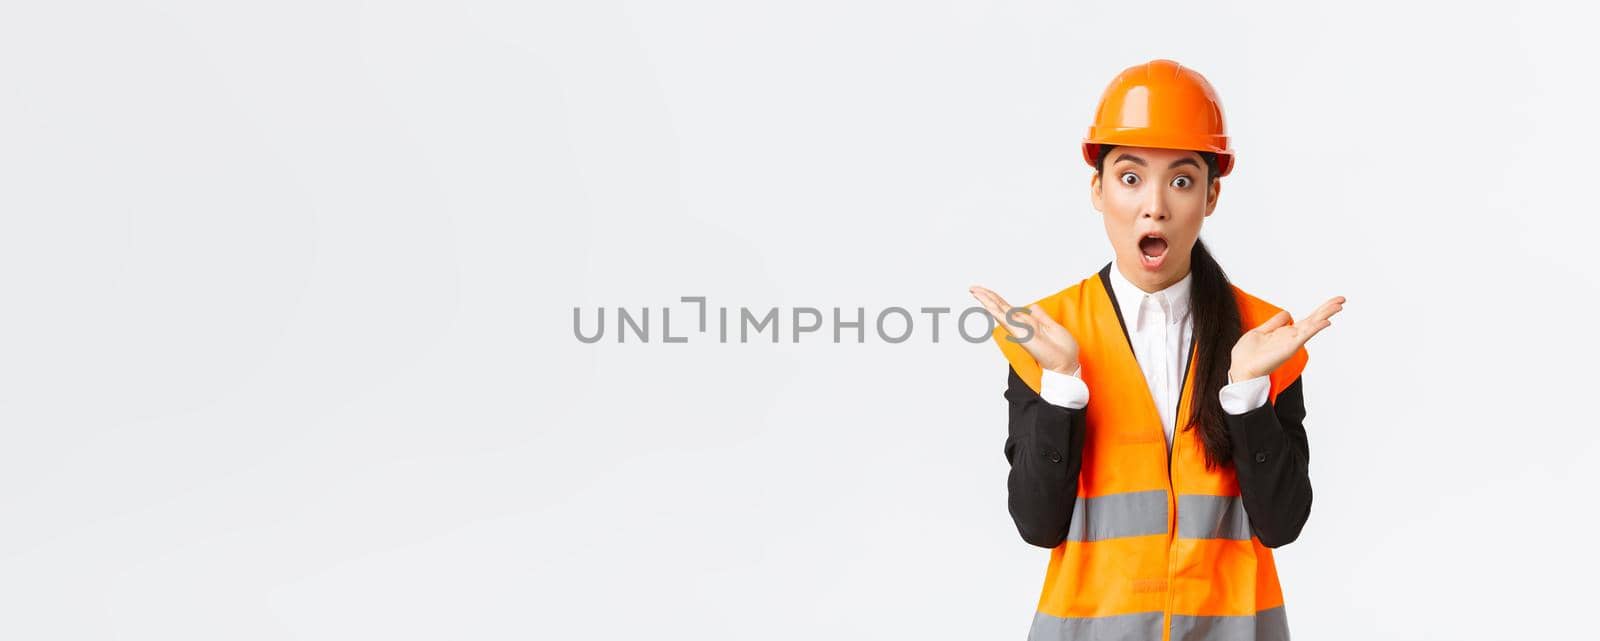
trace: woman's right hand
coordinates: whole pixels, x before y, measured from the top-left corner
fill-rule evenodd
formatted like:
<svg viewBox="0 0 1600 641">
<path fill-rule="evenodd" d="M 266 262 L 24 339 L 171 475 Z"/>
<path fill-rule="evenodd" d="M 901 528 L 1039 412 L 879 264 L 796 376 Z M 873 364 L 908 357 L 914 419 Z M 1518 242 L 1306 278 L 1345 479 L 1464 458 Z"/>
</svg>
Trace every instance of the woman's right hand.
<svg viewBox="0 0 1600 641">
<path fill-rule="evenodd" d="M 996 293 L 986 288 L 975 285 L 968 289 L 1002 328 L 1010 333 L 1014 323 L 1021 323 L 1031 329 L 1030 336 L 1015 338 L 1018 342 L 1035 360 L 1041 368 L 1064 374 L 1073 374 L 1078 368 L 1079 345 L 1070 332 L 1046 313 L 1036 304 L 1029 307 L 1026 312 L 1015 314 L 1009 322 L 1006 315 L 1012 310 L 1012 306 Z"/>
</svg>

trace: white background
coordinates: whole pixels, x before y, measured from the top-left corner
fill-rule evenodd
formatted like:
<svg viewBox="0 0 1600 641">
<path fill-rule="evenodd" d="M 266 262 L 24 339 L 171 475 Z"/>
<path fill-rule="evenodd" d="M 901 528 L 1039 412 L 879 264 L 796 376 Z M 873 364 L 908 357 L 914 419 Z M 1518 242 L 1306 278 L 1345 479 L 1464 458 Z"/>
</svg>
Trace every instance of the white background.
<svg viewBox="0 0 1600 641">
<path fill-rule="evenodd" d="M 1300 315 L 1333 294 L 1348 297 L 1346 310 L 1312 342 L 1305 376 L 1316 505 L 1302 537 L 1276 555 L 1295 639 L 1523 639 L 1592 632 L 1597 438 L 1595 388 L 1597 115 L 1593 18 L 1557 6 L 1229 3 L 857 2 L 7 2 L 0 21 L 0 639 L 1023 639 L 1049 554 L 1020 540 L 1005 510 L 1005 365 L 995 348 L 919 332 L 907 343 L 831 344 L 825 333 L 794 343 L 579 343 L 571 309 L 678 306 L 678 296 L 706 295 L 713 306 L 966 307 L 973 282 L 1023 302 L 1091 275 L 1111 257 L 1077 148 L 1101 89 L 1122 67 L 1164 56 L 1203 72 L 1222 95 L 1239 160 L 1202 235 L 1239 286 Z"/>
</svg>

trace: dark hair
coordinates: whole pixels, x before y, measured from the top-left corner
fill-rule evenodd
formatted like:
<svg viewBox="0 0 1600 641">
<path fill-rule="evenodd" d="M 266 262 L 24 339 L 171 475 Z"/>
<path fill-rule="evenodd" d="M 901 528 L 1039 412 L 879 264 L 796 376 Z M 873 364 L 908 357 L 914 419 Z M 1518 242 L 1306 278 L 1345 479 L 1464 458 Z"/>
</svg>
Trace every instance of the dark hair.
<svg viewBox="0 0 1600 641">
<path fill-rule="evenodd" d="M 1194 386 L 1191 392 L 1191 422 L 1181 429 L 1198 429 L 1205 451 L 1206 464 L 1209 469 L 1230 465 L 1232 460 L 1232 442 L 1226 426 L 1219 396 L 1220 389 L 1228 382 L 1228 372 L 1231 366 L 1231 350 L 1242 334 L 1242 321 L 1230 280 L 1201 240 L 1197 238 L 1191 254 L 1191 312 L 1193 320 L 1193 340 L 1197 349 Z M 1207 166 L 1207 186 L 1217 179 L 1218 165 L 1216 153 L 1197 151 Z M 1104 161 L 1114 147 L 1107 145 L 1100 148 L 1095 168 L 1097 174 L 1103 173 Z"/>
</svg>

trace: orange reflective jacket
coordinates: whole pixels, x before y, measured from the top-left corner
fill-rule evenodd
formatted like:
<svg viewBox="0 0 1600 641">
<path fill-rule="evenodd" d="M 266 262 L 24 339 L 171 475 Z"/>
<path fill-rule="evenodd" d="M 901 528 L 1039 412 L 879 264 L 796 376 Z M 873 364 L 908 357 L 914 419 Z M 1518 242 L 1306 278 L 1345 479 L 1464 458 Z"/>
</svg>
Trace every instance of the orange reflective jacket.
<svg viewBox="0 0 1600 641">
<path fill-rule="evenodd" d="M 1053 549 L 1029 639 L 1230 640 L 1285 640 L 1289 638 L 1283 600 L 1271 552 L 1251 532 L 1232 465 L 1208 471 L 1199 432 L 1188 428 L 1195 353 L 1192 348 L 1179 401 L 1170 461 L 1162 422 L 1102 276 L 1096 275 L 1036 303 L 1071 332 L 1080 346 L 1080 376 L 1090 390 L 1077 499 L 1066 539 Z M 1041 370 L 1034 360 L 1001 325 L 993 335 L 1014 370 L 1035 392 L 1040 388 Z M 1254 328 L 1281 310 L 1234 287 L 1244 329 Z M 1270 375 L 1270 399 L 1297 379 L 1308 358 L 1304 347 Z"/>
</svg>

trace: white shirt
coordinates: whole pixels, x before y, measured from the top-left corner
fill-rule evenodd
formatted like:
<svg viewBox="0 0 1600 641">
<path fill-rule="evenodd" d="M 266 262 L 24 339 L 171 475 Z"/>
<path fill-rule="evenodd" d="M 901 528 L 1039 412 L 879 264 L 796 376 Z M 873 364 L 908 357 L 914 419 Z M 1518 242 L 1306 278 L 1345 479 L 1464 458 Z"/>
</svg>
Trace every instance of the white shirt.
<svg viewBox="0 0 1600 641">
<path fill-rule="evenodd" d="M 1192 272 L 1164 290 L 1146 294 L 1124 276 L 1114 263 L 1110 273 L 1111 289 L 1123 317 L 1134 352 L 1162 420 L 1168 447 L 1170 452 L 1176 419 L 1177 394 L 1182 386 L 1193 330 L 1189 293 L 1192 281 Z M 1041 380 L 1041 397 L 1052 404 L 1072 409 L 1085 408 L 1089 395 L 1087 385 L 1073 372 L 1072 376 L 1044 369 Z M 1221 388 L 1219 395 L 1224 412 L 1236 415 L 1258 408 L 1268 401 L 1271 377 L 1264 375 L 1249 380 L 1231 383 Z"/>
</svg>

